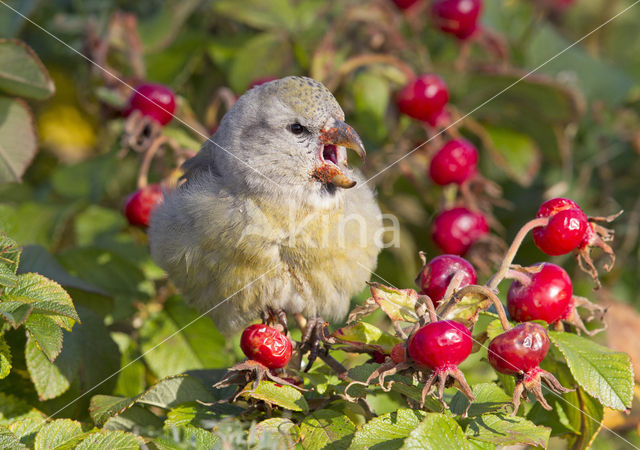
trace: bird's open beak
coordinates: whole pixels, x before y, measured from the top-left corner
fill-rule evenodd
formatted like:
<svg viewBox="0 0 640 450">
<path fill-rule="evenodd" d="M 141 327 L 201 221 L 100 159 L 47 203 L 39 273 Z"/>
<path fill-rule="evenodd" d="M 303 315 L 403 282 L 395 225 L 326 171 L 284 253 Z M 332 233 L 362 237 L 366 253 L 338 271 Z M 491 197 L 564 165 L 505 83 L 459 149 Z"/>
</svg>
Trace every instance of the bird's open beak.
<svg viewBox="0 0 640 450">
<path fill-rule="evenodd" d="M 348 177 L 344 172 L 344 168 L 348 167 L 345 149 L 352 149 L 364 160 L 366 152 L 360 138 L 353 128 L 344 122 L 332 118 L 320 132 L 320 140 L 324 144 L 322 150 L 319 155 L 319 163 L 315 168 L 313 174 L 314 177 L 325 183 L 330 183 L 338 187 L 345 188 L 350 188 L 355 186 L 356 182 Z"/>
</svg>

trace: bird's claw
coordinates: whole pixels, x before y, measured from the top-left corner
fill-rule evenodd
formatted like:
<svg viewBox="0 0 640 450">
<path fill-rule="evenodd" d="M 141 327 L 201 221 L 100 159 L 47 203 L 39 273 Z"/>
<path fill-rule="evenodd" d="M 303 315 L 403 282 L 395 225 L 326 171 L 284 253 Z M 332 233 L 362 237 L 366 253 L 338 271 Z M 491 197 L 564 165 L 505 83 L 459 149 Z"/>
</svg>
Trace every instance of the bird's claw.
<svg viewBox="0 0 640 450">
<path fill-rule="evenodd" d="M 305 368 L 305 372 L 309 371 L 317 357 L 327 352 L 327 349 L 322 347 L 322 344 L 327 342 L 329 338 L 328 325 L 321 317 L 314 317 L 309 319 L 304 331 L 300 344 L 300 353 L 303 354 L 309 352 L 307 368 Z"/>
</svg>

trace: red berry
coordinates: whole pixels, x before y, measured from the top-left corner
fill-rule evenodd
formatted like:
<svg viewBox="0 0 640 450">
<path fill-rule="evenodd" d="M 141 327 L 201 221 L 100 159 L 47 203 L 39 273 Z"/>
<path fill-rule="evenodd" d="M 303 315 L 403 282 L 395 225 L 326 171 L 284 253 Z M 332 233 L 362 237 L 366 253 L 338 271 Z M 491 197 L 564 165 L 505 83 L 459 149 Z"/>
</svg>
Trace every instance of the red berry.
<svg viewBox="0 0 640 450">
<path fill-rule="evenodd" d="M 563 198 L 554 198 L 542 204 L 538 211 L 537 218 L 551 217 L 547 226 L 534 228 L 532 232 L 535 244 L 545 253 L 549 255 L 562 255 L 570 252 L 579 246 L 584 239 L 589 227 L 588 219 L 582 210 L 576 203 L 569 199 Z"/>
<path fill-rule="evenodd" d="M 468 38 L 474 34 L 478 27 L 477 24 L 482 7 L 482 0 L 435 0 L 431 6 L 431 10 L 436 26 L 441 30 L 446 33 L 452 34 L 458 38 L 463 40 Z"/>
<path fill-rule="evenodd" d="M 404 10 L 408 9 L 419 1 L 420 0 L 392 0 L 395 5 L 400 9 Z"/>
<path fill-rule="evenodd" d="M 417 281 L 421 289 L 420 294 L 428 295 L 436 306 L 444 296 L 446 290 L 453 277 L 459 272 L 463 274 L 461 279 L 460 288 L 477 283 L 476 273 L 472 265 L 466 260 L 456 255 L 445 254 L 434 258 L 424 266 L 418 276 Z"/>
<path fill-rule="evenodd" d="M 417 362 L 435 371 L 442 371 L 452 366 L 456 366 L 467 358 L 471 352 L 472 346 L 471 332 L 461 323 L 449 320 L 428 323 L 414 333 L 409 339 L 408 350 L 410 357 Z"/>
<path fill-rule="evenodd" d="M 165 125 L 171 121 L 176 108 L 175 95 L 172 90 L 165 86 L 160 84 L 144 84 L 137 87 L 135 92 L 131 96 L 129 100 L 129 105 L 124 115 L 128 115 L 134 110 L 138 110 L 142 115 L 147 116 L 157 121 L 162 125 Z"/>
<path fill-rule="evenodd" d="M 278 79 L 277 77 L 267 76 L 266 77 L 262 77 L 254 79 L 249 85 L 248 89 L 273 81 Z"/>
<path fill-rule="evenodd" d="M 405 361 L 406 361 L 406 349 L 404 344 L 396 344 L 392 349 L 391 353 L 390 354 L 391 359 L 397 364 L 399 364 Z"/>
<path fill-rule="evenodd" d="M 421 120 L 435 126 L 440 115 L 449 98 L 449 94 L 445 83 L 440 77 L 434 74 L 423 74 L 416 79 L 408 83 L 398 94 L 396 99 L 399 111 L 415 119 Z"/>
<path fill-rule="evenodd" d="M 572 290 L 572 283 L 567 273 L 559 266 L 549 263 L 542 263 L 542 268 L 540 272 L 531 274 L 531 281 L 525 285 L 516 280 L 512 283 L 507 296 L 507 306 L 512 319 L 521 322 L 533 320 L 542 320 L 548 323 L 552 323 L 568 318 L 571 314 L 573 309 Z"/>
<path fill-rule="evenodd" d="M 526 373 L 537 369 L 540 363 L 546 355 L 549 349 L 550 343 L 545 329 L 541 325 L 531 322 L 527 322 L 518 325 L 494 338 L 488 346 L 488 358 L 491 365 L 495 370 L 503 374 L 516 375 L 522 371 Z"/>
<path fill-rule="evenodd" d="M 163 199 L 162 187 L 158 184 L 151 184 L 134 192 L 126 199 L 124 209 L 125 215 L 130 224 L 136 226 L 149 227 L 150 217 L 153 210 Z"/>
<path fill-rule="evenodd" d="M 275 369 L 285 367 L 288 363 L 292 354 L 292 346 L 290 340 L 278 330 L 263 324 L 254 324 L 246 328 L 243 332 L 241 338 L 241 348 L 245 355 L 250 359 L 258 362 L 271 369 Z"/>
<path fill-rule="evenodd" d="M 451 254 L 463 255 L 468 251 L 472 244 L 482 236 L 488 233 L 489 229 L 486 219 L 482 214 L 475 213 L 463 207 L 458 207 L 452 209 L 446 210 L 439 214 L 435 219 L 432 226 L 432 236 L 435 243 L 443 252 Z"/>
<path fill-rule="evenodd" d="M 372 356 L 373 359 L 376 363 L 381 364 L 385 362 L 387 356 L 388 355 L 383 352 L 379 351 L 375 350 L 377 351 L 373 351 Z"/>
<path fill-rule="evenodd" d="M 435 183 L 441 185 L 446 185 L 452 183 L 461 184 L 467 180 L 475 173 L 478 160 L 478 152 L 474 145 L 470 142 L 464 139 L 454 139 L 447 142 L 434 156 L 430 164 L 429 172 L 430 176 Z"/>
</svg>

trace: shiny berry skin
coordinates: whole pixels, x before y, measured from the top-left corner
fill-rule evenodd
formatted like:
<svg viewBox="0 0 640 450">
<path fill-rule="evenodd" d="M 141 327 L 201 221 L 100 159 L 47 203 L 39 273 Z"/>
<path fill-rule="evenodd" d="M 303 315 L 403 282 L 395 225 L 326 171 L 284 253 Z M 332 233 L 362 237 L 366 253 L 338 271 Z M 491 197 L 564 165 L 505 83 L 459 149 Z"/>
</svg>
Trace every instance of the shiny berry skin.
<svg viewBox="0 0 640 450">
<path fill-rule="evenodd" d="M 546 355 L 549 349 L 550 342 L 545 328 L 538 324 L 530 322 L 526 322 L 518 325 L 494 338 L 488 346 L 488 359 L 492 367 L 497 371 L 504 374 L 515 375 L 521 372 L 527 373 L 536 370 Z"/>
<path fill-rule="evenodd" d="M 446 210 L 439 214 L 435 219 L 432 226 L 432 237 L 435 243 L 443 252 L 462 256 L 468 251 L 472 244 L 490 231 L 485 217 L 481 214 L 473 212 L 463 207 L 458 207 L 452 209 Z"/>
<path fill-rule="evenodd" d="M 477 23 L 482 7 L 482 0 L 434 0 L 431 5 L 431 12 L 437 27 L 442 31 L 453 35 L 462 40 L 466 39 L 473 35 L 478 28 Z"/>
<path fill-rule="evenodd" d="M 475 174 L 478 160 L 478 151 L 472 143 L 464 139 L 454 139 L 449 141 L 436 153 L 431 161 L 429 169 L 429 174 L 431 178 L 436 184 L 445 185 L 452 183 L 461 184 L 467 180 Z"/>
<path fill-rule="evenodd" d="M 567 318 L 571 315 L 573 308 L 573 298 L 572 283 L 566 271 L 557 265 L 543 262 L 541 271 L 530 275 L 531 280 L 527 286 L 516 280 L 512 283 L 507 296 L 507 308 L 512 319 L 521 322 L 536 320 L 542 320 L 550 324 Z"/>
<path fill-rule="evenodd" d="M 467 358 L 471 352 L 472 346 L 471 332 L 462 324 L 451 320 L 444 320 L 427 324 L 414 333 L 410 338 L 408 346 L 409 356 L 415 361 L 435 371 L 447 369 L 452 366 L 456 366 Z"/>
<path fill-rule="evenodd" d="M 404 10 L 408 9 L 421 0 L 392 0 L 396 7 L 402 10 Z"/>
<path fill-rule="evenodd" d="M 449 99 L 449 95 L 447 87 L 443 80 L 438 76 L 434 74 L 424 74 L 409 83 L 398 93 L 396 100 L 399 111 L 415 119 L 423 121 L 435 126 L 438 118 Z"/>
<path fill-rule="evenodd" d="M 459 272 L 463 274 L 461 279 L 460 288 L 477 283 L 477 278 L 476 273 L 472 265 L 466 260 L 456 255 L 444 254 L 434 258 L 424 266 L 418 276 L 417 281 L 420 287 L 420 294 L 428 295 L 436 306 L 444 296 L 447 288 L 453 277 Z"/>
<path fill-rule="evenodd" d="M 162 187 L 158 184 L 151 184 L 134 192 L 126 199 L 125 203 L 124 212 L 127 219 L 131 225 L 143 227 L 148 227 L 152 211 L 163 199 Z"/>
<path fill-rule="evenodd" d="M 563 198 L 554 198 L 542 204 L 538 211 L 537 217 L 542 218 L 549 216 L 550 220 L 547 226 L 534 228 L 532 232 L 535 244 L 545 253 L 549 255 L 562 255 L 570 252 L 579 246 L 584 239 L 589 227 L 588 219 L 582 210 L 576 203 L 569 199 Z"/>
<path fill-rule="evenodd" d="M 250 359 L 258 362 L 271 369 L 275 369 L 285 367 L 288 363 L 292 354 L 292 345 L 289 339 L 279 331 L 273 328 L 263 324 L 254 324 L 246 328 L 243 332 L 241 338 L 241 348 L 245 355 Z"/>
<path fill-rule="evenodd" d="M 163 126 L 169 123 L 172 119 L 176 108 L 175 95 L 172 90 L 165 86 L 160 84 L 142 84 L 136 88 L 136 90 L 131 96 L 129 100 L 129 105 L 124 115 L 129 115 L 132 111 L 137 110 L 143 115 L 151 118 L 155 120 Z"/>
</svg>

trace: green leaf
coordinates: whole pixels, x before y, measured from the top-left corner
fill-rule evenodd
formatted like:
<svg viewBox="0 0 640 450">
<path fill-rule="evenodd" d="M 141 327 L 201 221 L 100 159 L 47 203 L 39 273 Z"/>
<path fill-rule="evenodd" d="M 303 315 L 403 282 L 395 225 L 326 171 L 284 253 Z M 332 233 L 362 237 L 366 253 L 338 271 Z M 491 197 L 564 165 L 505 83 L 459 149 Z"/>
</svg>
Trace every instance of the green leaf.
<svg viewBox="0 0 640 450">
<path fill-rule="evenodd" d="M 32 272 L 37 273 L 54 281 L 67 288 L 73 288 L 95 293 L 102 295 L 107 295 L 104 291 L 70 274 L 45 247 L 37 244 L 24 246 L 19 268 L 18 272 L 24 274 Z"/>
<path fill-rule="evenodd" d="M 140 331 L 140 348 L 144 355 L 144 359 L 155 374 L 159 377 L 164 377 L 184 372 L 191 369 L 197 369 L 228 366 L 234 363 L 233 354 L 225 349 L 227 340 L 212 326 L 209 318 L 200 316 L 196 311 L 188 307 L 180 297 L 175 296 L 168 299 L 163 310 L 152 315 L 146 319 Z"/>
<path fill-rule="evenodd" d="M 245 24 L 258 29 L 272 29 L 280 31 L 282 29 L 292 31 L 298 26 L 298 20 L 295 10 L 291 1 L 287 0 L 249 0 L 241 4 L 233 0 L 221 0 L 213 3 L 213 8 L 216 13 L 228 18 Z"/>
<path fill-rule="evenodd" d="M 3 229 L 20 244 L 38 243 L 48 248 L 53 247 L 63 237 L 65 224 L 75 209 L 74 204 L 40 203 L 28 199 L 28 201 L 20 202 L 15 206 L 0 203 L 0 229 Z"/>
<path fill-rule="evenodd" d="M 21 443 L 15 435 L 9 429 L 5 427 L 0 425 L 0 448 L 11 449 L 26 449 L 27 447 Z"/>
<path fill-rule="evenodd" d="M 75 448 L 74 447 L 84 435 L 81 423 L 74 420 L 66 419 L 57 419 L 42 426 L 35 439 L 34 450 L 41 450 L 57 449 L 58 450 Z"/>
<path fill-rule="evenodd" d="M 549 332 L 550 339 L 563 355 L 572 374 L 578 384 L 588 393 L 597 399 L 605 406 L 619 410 L 630 408 L 633 397 L 633 370 L 629 356 L 621 352 L 616 352 L 600 345 L 586 338 L 569 333 L 559 332 Z"/>
<path fill-rule="evenodd" d="M 36 435 L 45 420 L 44 416 L 41 414 L 39 415 L 33 414 L 12 422 L 8 427 L 11 432 L 18 437 L 21 443 L 29 447 L 33 447 Z"/>
<path fill-rule="evenodd" d="M 476 399 L 472 404 L 468 411 L 468 416 L 472 417 L 491 412 L 504 411 L 511 405 L 511 397 L 504 392 L 501 388 L 494 383 L 480 383 L 473 386 L 472 390 Z M 462 414 L 466 409 L 469 403 L 468 399 L 459 391 L 454 396 L 450 405 L 451 411 L 455 414 Z"/>
<path fill-rule="evenodd" d="M 116 416 L 110 418 L 103 424 L 103 429 L 108 430 L 136 431 L 140 429 L 161 429 L 163 423 L 162 419 L 143 406 L 134 405 L 129 407 L 124 411 Z"/>
<path fill-rule="evenodd" d="M 288 385 L 279 385 L 270 381 L 262 380 L 254 391 L 251 383 L 245 389 L 242 395 L 246 397 L 261 400 L 271 404 L 276 405 L 289 410 L 296 411 L 308 411 L 308 405 L 304 397 L 300 391 Z"/>
<path fill-rule="evenodd" d="M 14 287 L 17 283 L 17 277 L 16 275 L 21 255 L 21 250 L 16 241 L 5 235 L 4 233 L 0 232 L 0 286 Z"/>
<path fill-rule="evenodd" d="M 59 325 L 55 321 L 49 317 L 41 314 L 32 314 L 26 319 L 25 326 L 29 333 L 29 337 L 33 339 L 37 346 L 50 361 L 54 361 L 61 352 L 62 348 L 63 335 Z"/>
<path fill-rule="evenodd" d="M 209 390 L 196 377 L 185 375 L 176 375 L 159 381 L 136 399 L 137 403 L 169 409 L 181 403 L 194 401 L 209 402 L 215 401 L 215 399 Z"/>
<path fill-rule="evenodd" d="M 28 106 L 22 100 L 9 98 L 0 96 L 0 183 L 21 181 L 22 176 L 36 154 L 37 148 L 37 141 L 31 112 Z"/>
<path fill-rule="evenodd" d="M 465 430 L 465 435 L 470 439 L 502 445 L 524 444 L 536 446 L 546 447 L 550 436 L 550 428 L 539 426 L 521 417 L 501 414 L 486 414 L 480 416 L 474 417 L 468 424 Z"/>
<path fill-rule="evenodd" d="M 161 450 L 179 450 L 187 448 L 204 449 L 211 449 L 218 448 L 220 437 L 207 430 L 189 425 L 182 427 L 173 427 L 165 431 L 165 435 L 155 438 L 152 442 Z"/>
<path fill-rule="evenodd" d="M 74 324 L 79 318 L 69 294 L 57 283 L 39 274 L 33 273 L 21 274 L 18 278 L 18 283 L 16 287 L 6 289 L 4 299 L 8 301 L 17 301 L 33 305 L 33 313 L 46 314 L 58 325 L 70 331 Z"/>
<path fill-rule="evenodd" d="M 0 39 L 0 90 L 9 94 L 38 100 L 42 100 L 51 96 L 55 91 L 55 86 L 44 66 L 33 50 L 21 41 L 10 39 Z"/>
<path fill-rule="evenodd" d="M 436 310 L 436 314 L 440 319 L 453 320 L 463 323 L 467 327 L 472 328 L 477 320 L 480 312 L 487 309 L 491 303 L 491 300 L 485 297 L 477 294 L 467 294 L 458 302 L 453 305 L 447 305 L 446 303 L 442 303 Z"/>
<path fill-rule="evenodd" d="M 35 417 L 40 419 L 44 419 L 44 414 L 33 407 L 22 398 L 17 397 L 17 396 L 0 392 L 0 425 L 8 426 L 18 420 L 30 417 Z"/>
<path fill-rule="evenodd" d="M 429 413 L 422 421 L 409 435 L 405 440 L 402 449 L 405 450 L 415 449 L 436 450 L 447 448 L 453 450 L 460 449 L 469 450 L 469 445 L 465 438 L 463 431 L 455 420 L 442 414 L 434 413 Z"/>
<path fill-rule="evenodd" d="M 91 434 L 83 440 L 80 443 L 76 448 L 78 450 L 111 450 L 115 449 L 124 450 L 128 449 L 135 450 L 139 449 L 143 442 L 141 438 L 131 433 L 120 431 L 103 431 Z"/>
<path fill-rule="evenodd" d="M 90 310 L 78 306 L 79 315 L 83 322 L 75 326 L 73 332 L 65 332 L 64 341 L 64 347 L 55 362 L 43 362 L 35 350 L 27 353 L 28 357 L 27 363 L 32 379 L 41 398 L 53 398 L 66 391 L 72 382 L 74 388 L 68 401 L 76 400 L 76 396 L 100 384 L 98 390 L 94 393 L 109 392 L 114 387 L 116 380 L 115 376 L 120 366 L 120 354 L 118 348 L 103 323 L 102 318 Z M 56 381 L 50 390 L 47 383 L 47 376 L 52 376 Z"/>
<path fill-rule="evenodd" d="M 508 128 L 493 126 L 487 124 L 483 127 L 487 134 L 483 136 L 483 143 L 491 155 L 491 162 L 501 168 L 509 177 L 523 186 L 530 186 L 539 171 L 542 157 L 539 147 L 531 137 L 523 133 Z"/>
<path fill-rule="evenodd" d="M 420 424 L 427 414 L 422 411 L 403 408 L 394 412 L 388 413 L 373 419 L 368 422 L 359 430 L 355 433 L 350 449 L 357 450 L 370 448 L 398 449 L 402 447 L 404 439 Z"/>
<path fill-rule="evenodd" d="M 347 416 L 340 412 L 326 409 L 315 411 L 305 418 L 300 425 L 300 435 L 301 443 L 303 448 L 316 450 L 323 449 L 347 449 L 349 446 L 356 428 L 354 424 Z"/>
<path fill-rule="evenodd" d="M 4 301 L 0 303 L 0 314 L 12 327 L 17 328 L 25 322 L 33 310 L 33 305 L 16 301 Z"/>
<path fill-rule="evenodd" d="M 147 385 L 146 380 L 146 368 L 143 361 L 139 358 L 140 354 L 137 342 L 128 334 L 117 332 L 113 332 L 111 336 L 118 346 L 121 354 L 120 372 L 118 375 L 118 379 L 114 394 L 129 397 L 135 397 L 145 389 Z"/>
<path fill-rule="evenodd" d="M 585 392 L 582 388 L 578 388 L 575 394 L 578 398 L 578 406 L 567 412 L 568 415 L 579 416 L 580 420 L 580 428 L 579 435 L 569 437 L 569 445 L 571 449 L 577 450 L 591 447 L 602 426 L 602 422 L 604 417 L 604 408 L 596 399 Z"/>
<path fill-rule="evenodd" d="M 292 448 L 297 440 L 299 433 L 299 429 L 290 419 L 284 418 L 270 418 L 257 423 L 253 428 L 253 433 L 260 444 L 264 444 L 261 448 Z M 303 447 L 306 445 L 302 442 Z"/>
<path fill-rule="evenodd" d="M 90 415 L 95 424 L 100 427 L 110 418 L 119 414 L 132 405 L 133 399 L 125 397 L 121 397 L 108 395 L 95 395 L 91 398 L 89 410 Z"/>
<path fill-rule="evenodd" d="M 12 365 L 12 357 L 11 350 L 9 346 L 2 335 L 0 333 L 0 379 L 4 378 L 9 375 Z"/>
<path fill-rule="evenodd" d="M 69 387 L 70 383 L 59 367 L 51 362 L 43 351 L 38 346 L 35 340 L 30 336 L 27 341 L 25 352 L 25 357 L 28 370 L 37 392 L 40 400 L 45 400 L 57 397 L 66 391 Z"/>
<path fill-rule="evenodd" d="M 384 353 L 389 354 L 395 345 L 403 341 L 401 339 L 384 332 L 375 326 L 366 322 L 359 321 L 353 324 L 340 328 L 331 334 L 340 342 L 336 344 L 336 348 L 340 348 L 340 343 L 344 342 L 350 346 L 360 346 L 364 348 L 369 348 L 377 350 Z"/>
<path fill-rule="evenodd" d="M 418 295 L 414 289 L 398 289 L 383 285 L 379 283 L 372 282 L 370 285 L 371 294 L 376 302 L 392 321 L 398 321 L 417 322 L 417 316 L 415 312 L 415 305 Z"/>
</svg>

